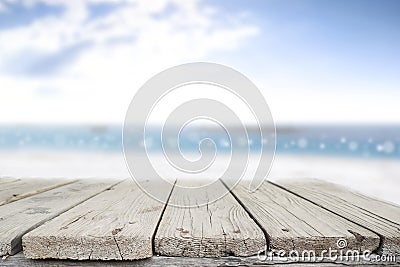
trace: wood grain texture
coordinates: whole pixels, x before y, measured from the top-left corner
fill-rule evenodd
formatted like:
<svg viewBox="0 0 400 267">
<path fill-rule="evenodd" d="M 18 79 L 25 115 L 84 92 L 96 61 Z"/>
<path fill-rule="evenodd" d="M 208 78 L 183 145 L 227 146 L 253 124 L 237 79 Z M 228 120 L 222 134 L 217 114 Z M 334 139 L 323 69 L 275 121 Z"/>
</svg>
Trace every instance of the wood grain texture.
<svg viewBox="0 0 400 267">
<path fill-rule="evenodd" d="M 310 200 L 320 206 L 330 210 L 349 220 L 364 226 L 380 235 L 383 241 L 382 248 L 382 252 L 388 254 L 392 253 L 400 256 L 400 206 L 363 195 L 357 192 L 349 190 L 342 186 L 315 179 L 303 179 L 301 180 L 293 180 L 281 181 L 277 183 L 290 191 Z"/>
<path fill-rule="evenodd" d="M 182 188 L 175 186 L 171 196 L 170 202 L 176 203 L 183 206 L 197 206 L 184 208 L 169 205 L 166 209 L 163 216 L 154 240 L 155 248 L 155 253 L 158 255 L 191 257 L 219 257 L 231 255 L 242 256 L 256 255 L 258 251 L 265 249 L 266 241 L 264 234 L 261 230 L 242 207 L 226 189 L 221 182 L 217 181 L 210 190 L 198 189 L 194 192 L 188 192 Z M 215 202 L 204 205 L 198 205 L 198 203 L 206 203 L 209 199 L 213 199 L 219 195 L 223 197 Z"/>
<path fill-rule="evenodd" d="M 47 258 L 87 260 L 129 260 L 147 258 L 152 256 L 152 238 L 163 211 L 165 204 L 155 200 L 142 191 L 132 180 L 129 179 L 64 213 L 27 234 L 23 238 L 24 253 L 28 258 L 39 259 Z M 172 189 L 172 186 L 158 187 L 165 203 Z M 143 182 L 141 187 L 157 186 L 156 182 Z"/>
<path fill-rule="evenodd" d="M 295 249 L 300 253 L 305 250 L 313 250 L 319 253 L 323 250 L 328 249 L 337 249 L 337 240 L 344 239 L 347 243 L 346 249 L 362 251 L 367 249 L 373 251 L 377 249 L 379 245 L 379 236 L 368 230 L 346 220 L 272 184 L 266 182 L 256 191 L 252 193 L 248 191 L 248 187 L 240 185 L 233 189 L 233 193 L 253 216 L 268 234 L 270 241 L 270 249 L 289 251 Z"/>
<path fill-rule="evenodd" d="M 0 207 L 0 255 L 14 254 L 22 249 L 21 243 L 21 239 L 23 235 L 48 220 L 53 218 L 63 212 L 82 202 L 113 185 L 117 181 L 105 181 L 87 180 L 85 181 L 80 181 L 60 187 L 32 196 L 1 206 Z"/>
<path fill-rule="evenodd" d="M 77 180 L 57 179 L 51 179 L 29 178 L 23 179 L 18 179 L 7 182 L 0 184 L 0 206 L 6 204 L 37 194 L 59 187 L 78 181 Z"/>
</svg>

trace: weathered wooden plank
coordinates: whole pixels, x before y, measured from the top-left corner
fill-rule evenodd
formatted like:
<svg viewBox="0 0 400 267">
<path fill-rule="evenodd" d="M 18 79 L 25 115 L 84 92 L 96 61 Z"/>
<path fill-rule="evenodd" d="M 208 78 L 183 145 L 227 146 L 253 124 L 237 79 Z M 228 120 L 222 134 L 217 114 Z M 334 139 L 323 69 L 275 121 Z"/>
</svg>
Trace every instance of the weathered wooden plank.
<svg viewBox="0 0 400 267">
<path fill-rule="evenodd" d="M 65 179 L 50 179 L 28 178 L 24 179 L 19 179 L 1 184 L 0 189 L 0 206 L 15 201 L 34 195 L 53 189 L 59 187 L 78 181 L 77 180 Z"/>
<path fill-rule="evenodd" d="M 221 182 L 217 181 L 210 189 L 199 188 L 194 192 L 185 190 L 184 188 L 175 186 L 171 196 L 170 203 L 174 203 L 182 206 L 186 206 L 186 208 L 168 205 L 164 213 L 154 240 L 156 254 L 170 256 L 201 257 L 218 257 L 231 255 L 242 256 L 247 256 L 257 254 L 259 250 L 264 250 L 266 246 L 266 241 L 264 233 L 249 216 L 247 213 L 228 191 Z M 203 203 L 215 199 L 215 196 L 222 196 L 226 195 L 215 202 L 203 206 L 187 207 Z"/>
<path fill-rule="evenodd" d="M 264 183 L 258 190 L 252 193 L 248 191 L 248 187 L 242 184 L 233 189 L 233 193 L 252 215 L 267 233 L 270 240 L 270 249 L 283 250 L 287 253 L 293 249 L 301 253 L 305 250 L 312 250 L 319 254 L 323 250 L 334 249 L 338 249 L 337 243 L 339 239 L 344 239 L 347 244 L 346 249 L 362 251 L 367 250 L 373 251 L 377 249 L 379 245 L 379 236 L 368 230 L 344 219 L 272 184 L 268 183 Z"/>
<path fill-rule="evenodd" d="M 137 186 L 132 180 L 129 179 L 75 207 L 27 234 L 23 238 L 24 253 L 26 257 L 35 259 L 44 258 L 90 260 L 129 260 L 147 258 L 152 256 L 152 238 L 163 211 L 165 204 L 150 197 Z M 173 185 L 158 187 L 165 203 L 172 189 Z M 157 186 L 154 182 L 141 182 L 142 187 Z"/>
<path fill-rule="evenodd" d="M 152 267 L 169 266 L 173 267 L 180 266 L 207 266 L 211 267 L 232 266 L 273 266 L 280 267 L 289 266 L 312 267 L 326 267 L 349 266 L 367 266 L 371 267 L 376 266 L 399 266 L 399 262 L 392 259 L 381 261 L 374 260 L 376 255 L 372 255 L 371 259 L 355 261 L 347 260 L 346 259 L 333 261 L 328 259 L 321 260 L 317 262 L 297 261 L 280 258 L 276 258 L 272 260 L 261 260 L 255 256 L 251 257 L 232 257 L 210 258 L 171 257 L 161 256 L 156 256 L 142 260 L 130 261 L 84 261 L 62 260 L 47 259 L 45 260 L 34 260 L 25 258 L 21 252 L 4 260 L 0 260 L 0 266 L 34 266 L 39 267 L 56 266 L 60 267 L 73 266 L 123 266 Z"/>
<path fill-rule="evenodd" d="M 116 181 L 84 180 L 50 190 L 6 205 L 0 206 L 0 255 L 14 254 L 22 249 L 21 242 L 21 238 L 24 234 L 47 221 L 104 190 L 116 183 Z"/>
<path fill-rule="evenodd" d="M 315 203 L 320 206 L 332 211 L 347 219 L 364 226 L 373 231 L 381 235 L 383 242 L 381 251 L 388 254 L 392 253 L 400 255 L 400 206 L 363 195 L 357 192 L 349 190 L 341 186 L 316 179 L 303 179 L 301 180 L 293 180 L 281 181 L 277 183 L 288 190 L 301 196 Z"/>
</svg>

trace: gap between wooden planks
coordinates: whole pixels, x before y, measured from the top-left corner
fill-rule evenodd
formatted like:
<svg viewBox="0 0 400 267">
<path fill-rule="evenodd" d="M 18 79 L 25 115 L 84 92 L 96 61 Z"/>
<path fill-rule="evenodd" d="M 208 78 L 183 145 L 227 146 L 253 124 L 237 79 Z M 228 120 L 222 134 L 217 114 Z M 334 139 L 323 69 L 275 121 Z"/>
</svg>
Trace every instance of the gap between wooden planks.
<svg viewBox="0 0 400 267">
<path fill-rule="evenodd" d="M 245 210 L 234 198 L 228 191 L 222 183 L 218 180 L 213 183 L 211 189 L 206 190 L 202 187 L 196 188 L 194 193 L 186 191 L 184 187 L 175 186 L 172 193 L 170 201 L 180 206 L 167 206 L 161 221 L 154 240 L 156 254 L 167 256 L 204 257 L 245 256 L 255 255 L 260 251 L 265 250 L 267 243 L 263 232 L 251 218 Z M 192 188 L 198 184 L 195 183 L 189 184 Z M 209 203 L 210 201 L 219 198 L 216 202 Z"/>
<path fill-rule="evenodd" d="M 348 189 L 342 186 L 335 184 L 315 179 L 303 179 L 301 180 L 288 180 L 278 181 L 277 185 L 298 196 L 304 198 L 321 207 L 335 213 L 344 218 L 368 229 L 376 233 L 381 237 L 380 252 L 387 254 L 394 254 L 400 257 L 400 206 L 395 204 L 370 197 Z"/>
<path fill-rule="evenodd" d="M 36 227 L 84 201 L 108 188 L 119 181 L 101 181 L 97 180 L 89 182 L 85 179 L 44 192 L 10 203 L 0 206 L 0 255 L 13 255 L 22 249 L 21 242 L 22 236 Z"/>
<path fill-rule="evenodd" d="M 23 238 L 24 253 L 27 258 L 38 259 L 49 258 L 87 260 L 129 260 L 147 258 L 153 256 L 152 245 L 152 238 L 164 209 L 165 204 L 150 197 L 137 186 L 130 178 L 123 182 L 75 207 L 27 234 Z M 162 202 L 167 202 L 173 185 L 166 186 L 164 185 L 159 188 Z M 145 181 L 140 184 L 143 189 L 153 186 L 160 186 L 154 182 Z"/>
<path fill-rule="evenodd" d="M 337 240 L 344 240 L 346 243 L 346 249 L 361 251 L 367 250 L 372 251 L 378 249 L 380 240 L 379 236 L 371 231 L 364 228 L 297 196 L 278 187 L 266 181 L 256 192 L 249 192 L 246 184 L 240 184 L 231 191 L 239 201 L 266 232 L 268 236 L 270 247 L 269 249 L 282 250 L 288 254 L 291 250 L 295 250 L 299 253 L 310 250 L 320 254 L 323 250 L 334 249 L 338 249 Z"/>
<path fill-rule="evenodd" d="M 78 181 L 77 179 L 73 180 L 69 179 L 50 179 L 30 178 L 25 179 L 17 179 L 2 183 L 0 182 L 0 206 L 6 204 L 25 198 L 31 196 L 44 192 Z"/>
</svg>

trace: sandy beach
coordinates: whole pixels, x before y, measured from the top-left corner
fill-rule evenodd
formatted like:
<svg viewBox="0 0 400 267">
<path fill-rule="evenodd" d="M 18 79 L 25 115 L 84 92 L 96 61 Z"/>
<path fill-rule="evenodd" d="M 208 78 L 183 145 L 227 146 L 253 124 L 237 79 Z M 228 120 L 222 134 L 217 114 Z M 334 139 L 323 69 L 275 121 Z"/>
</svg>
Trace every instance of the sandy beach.
<svg viewBox="0 0 400 267">
<path fill-rule="evenodd" d="M 275 158 L 268 180 L 306 178 L 318 178 L 343 185 L 370 196 L 400 204 L 400 196 L 399 192 L 400 184 L 400 165 L 398 160 L 376 159 L 364 159 L 328 156 L 318 156 L 282 154 L 277 154 Z M 52 178 L 57 177 L 90 178 L 121 178 L 130 177 L 122 153 L 80 152 L 38 151 L 0 151 L 0 176 L 23 177 L 43 177 Z"/>
</svg>

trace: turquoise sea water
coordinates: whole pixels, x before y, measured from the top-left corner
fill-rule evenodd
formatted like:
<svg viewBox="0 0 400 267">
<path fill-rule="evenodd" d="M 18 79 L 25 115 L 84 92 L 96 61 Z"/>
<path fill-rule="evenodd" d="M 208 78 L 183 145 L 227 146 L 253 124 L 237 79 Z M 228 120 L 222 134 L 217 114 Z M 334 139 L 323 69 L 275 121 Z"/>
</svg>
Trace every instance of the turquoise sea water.
<svg viewBox="0 0 400 267">
<path fill-rule="evenodd" d="M 283 126 L 277 128 L 276 145 L 277 153 L 308 154 L 346 156 L 368 158 L 400 158 L 400 126 L 338 126 Z M 99 126 L 95 127 L 81 126 L 16 126 L 2 125 L 0 129 L 0 150 L 25 150 L 30 149 L 89 151 L 99 151 L 114 152 L 122 150 L 122 128 L 117 126 Z M 230 151 L 229 138 L 224 134 L 206 129 L 197 128 L 191 130 L 183 131 L 179 140 L 181 150 L 197 151 L 199 140 L 210 137 L 215 143 L 218 150 L 224 153 Z M 146 147 L 155 151 L 160 150 L 161 146 L 155 135 L 157 131 L 150 131 L 146 138 Z M 264 140 L 258 140 L 250 131 L 248 140 L 243 140 L 243 149 L 247 148 L 249 142 L 251 151 L 256 151 Z M 143 141 L 137 138 L 137 146 L 143 145 Z M 233 133 L 230 138 L 244 138 Z M 162 144 L 166 147 L 170 144 Z"/>
</svg>

